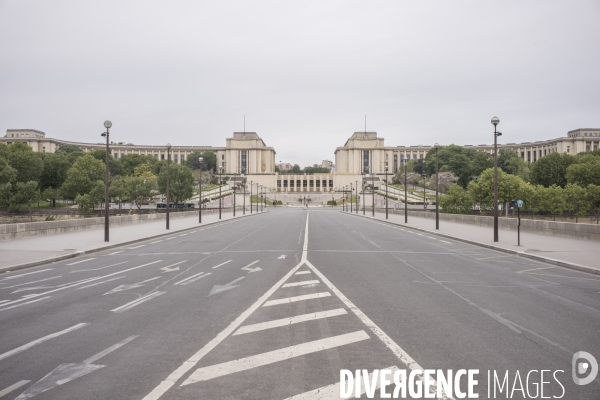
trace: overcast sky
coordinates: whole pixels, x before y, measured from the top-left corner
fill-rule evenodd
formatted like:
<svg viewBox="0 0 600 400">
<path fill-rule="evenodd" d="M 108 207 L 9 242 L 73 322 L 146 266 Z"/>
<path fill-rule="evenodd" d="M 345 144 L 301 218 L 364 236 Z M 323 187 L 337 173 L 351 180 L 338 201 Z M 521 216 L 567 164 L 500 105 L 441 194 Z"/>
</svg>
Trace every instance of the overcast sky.
<svg viewBox="0 0 600 400">
<path fill-rule="evenodd" d="M 387 146 L 430 144 L 480 144 L 493 142 L 491 117 L 499 116 L 503 143 L 543 140 L 564 136 L 570 130 L 585 127 L 600 128 L 600 0 L 477 1 L 214 1 L 0 0 L 0 129 L 31 128 L 43 131 L 50 137 L 73 141 L 100 142 L 104 119 L 112 119 L 111 139 L 138 144 L 208 145 L 225 146 L 225 138 L 244 129 L 243 118 L 246 114 L 246 131 L 256 131 L 277 153 L 276 159 L 308 166 L 334 157 L 335 148 L 343 145 L 352 132 L 364 130 L 364 115 L 367 114 L 367 129 L 385 138 Z"/>
</svg>

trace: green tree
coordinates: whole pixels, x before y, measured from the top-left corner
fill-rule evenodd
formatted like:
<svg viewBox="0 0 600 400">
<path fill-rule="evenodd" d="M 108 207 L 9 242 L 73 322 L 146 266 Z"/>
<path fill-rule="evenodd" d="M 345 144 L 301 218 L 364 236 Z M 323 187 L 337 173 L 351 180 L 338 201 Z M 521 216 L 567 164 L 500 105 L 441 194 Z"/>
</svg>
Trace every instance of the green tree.
<svg viewBox="0 0 600 400">
<path fill-rule="evenodd" d="M 122 206 L 122 201 L 130 201 L 129 197 L 130 195 L 127 183 L 125 177 L 116 177 L 111 180 L 109 188 L 109 193 L 110 197 L 114 199 L 118 199 L 119 207 L 119 214 L 121 214 Z"/>
<path fill-rule="evenodd" d="M 494 208 L 494 173 L 493 168 L 489 168 L 481 174 L 477 182 L 470 182 L 468 189 L 476 203 L 480 202 L 482 206 Z M 526 183 L 520 178 L 516 176 L 504 173 L 501 169 L 498 169 L 498 200 L 500 205 L 522 197 Z"/>
<path fill-rule="evenodd" d="M 534 163 L 532 164 L 530 176 L 532 184 L 540 184 L 546 187 L 556 185 L 564 188 L 567 183 L 566 174 L 568 167 L 576 162 L 576 158 L 575 157 L 565 153 L 552 153 L 539 159 Z"/>
<path fill-rule="evenodd" d="M 439 199 L 440 203 L 441 212 L 445 213 L 460 214 L 472 214 L 472 212 L 474 201 L 471 193 L 458 184 L 454 184 L 450 186 L 448 193 Z"/>
<path fill-rule="evenodd" d="M 83 213 L 85 214 L 89 214 L 92 212 L 94 204 L 89 194 L 81 194 L 76 196 L 75 201 L 77 202 L 79 210 Z"/>
<path fill-rule="evenodd" d="M 523 159 L 519 156 L 518 152 L 510 149 L 500 149 L 498 153 L 498 167 L 508 174 L 515 175 L 520 177 L 527 182 L 529 179 L 529 168 Z"/>
<path fill-rule="evenodd" d="M 566 172 L 566 179 L 568 183 L 577 184 L 584 187 L 590 184 L 600 184 L 600 157 L 589 154 L 577 158 L 577 162 L 567 167 Z"/>
<path fill-rule="evenodd" d="M 11 183 L 12 183 L 16 180 L 17 174 L 17 173 L 16 169 L 12 168 L 4 158 L 0 158 L 0 184 Z"/>
<path fill-rule="evenodd" d="M 89 198 L 92 203 L 92 207 L 94 208 L 96 204 L 102 204 L 105 200 L 105 184 L 102 180 L 97 180 L 94 184 L 92 188 L 89 192 Z"/>
<path fill-rule="evenodd" d="M 591 210 L 593 211 L 597 218 L 597 224 L 599 223 L 600 217 L 600 185 L 591 184 L 586 187 L 587 195 L 589 201 L 591 206 Z"/>
<path fill-rule="evenodd" d="M 487 153 L 454 145 L 448 146 L 443 146 L 438 148 L 438 163 L 439 171 L 445 172 L 447 171 L 451 172 L 458 177 L 458 183 L 465 189 L 469 182 L 480 175 L 485 170 L 493 166 L 493 159 Z M 431 149 L 427 154 L 425 158 L 425 172 L 429 175 L 435 174 L 435 149 Z"/>
<path fill-rule="evenodd" d="M 67 177 L 61 188 L 61 192 L 65 198 L 74 199 L 81 194 L 86 194 L 90 192 L 98 180 L 103 180 L 105 173 L 105 167 L 103 163 L 92 156 L 88 154 L 79 157 L 67 172 Z"/>
<path fill-rule="evenodd" d="M 305 167 L 304 170 L 304 172 L 308 174 L 325 173 L 330 173 L 330 171 L 328 168 L 322 167 Z"/>
<path fill-rule="evenodd" d="M 18 182 L 25 182 L 34 181 L 39 182 L 44 166 L 43 160 L 27 145 L 25 143 L 17 142 L 9 146 L 8 159 L 9 165 L 17 171 L 16 180 Z"/>
<path fill-rule="evenodd" d="M 175 204 L 179 204 L 192 197 L 194 192 L 193 188 L 195 180 L 191 171 L 187 166 L 174 164 L 170 166 L 170 193 L 171 199 Z M 160 170 L 158 177 L 158 185 L 160 193 L 166 194 L 167 167 Z"/>
<path fill-rule="evenodd" d="M 13 188 L 11 183 L 3 183 L 5 184 L 0 184 L 0 208 L 7 209 L 9 208 L 13 194 Z"/>
<path fill-rule="evenodd" d="M 114 158 L 112 154 L 109 154 L 109 172 L 111 176 L 116 176 L 122 174 L 122 167 L 120 162 Z M 89 153 L 95 158 L 100 161 L 104 164 L 106 163 L 106 150 L 102 149 L 98 149 Z"/>
<path fill-rule="evenodd" d="M 156 178 L 145 178 L 135 176 L 131 177 L 125 177 L 125 183 L 128 189 L 128 199 L 136 202 L 136 206 L 141 209 L 142 204 L 152 196 L 154 189 L 156 185 Z"/>
<path fill-rule="evenodd" d="M 540 210 L 552 214 L 554 221 L 557 214 L 562 214 L 567 207 L 565 191 L 563 188 L 557 185 L 553 185 L 549 187 L 545 187 L 539 192 L 540 198 Z"/>
<path fill-rule="evenodd" d="M 121 157 L 119 160 L 122 169 L 121 172 L 123 176 L 133 176 L 136 167 L 147 163 L 150 167 L 158 161 L 152 156 L 148 155 L 132 154 L 128 154 Z"/>
<path fill-rule="evenodd" d="M 303 172 L 298 164 L 294 164 L 290 171 L 293 174 L 299 174 Z"/>
<path fill-rule="evenodd" d="M 77 158 L 85 154 L 82 149 L 74 145 L 65 144 L 67 145 L 62 145 L 56 150 L 54 154 L 62 155 L 66 156 L 71 164 L 74 163 Z"/>
<path fill-rule="evenodd" d="M 40 189 L 46 194 L 53 193 L 53 197 L 50 198 L 52 202 L 53 207 L 55 207 L 55 203 L 58 192 L 56 189 L 60 188 L 66 179 L 68 170 L 71 166 L 71 163 L 66 155 L 61 154 L 43 153 L 44 167 L 40 180 Z M 46 191 L 46 189 L 51 189 L 51 191 Z"/>
<path fill-rule="evenodd" d="M 200 163 L 199 158 L 202 157 L 204 158 L 202 152 L 196 151 L 192 151 L 187 157 L 183 164 L 185 165 L 192 170 L 200 170 L 205 168 L 204 165 L 205 163 L 203 158 L 203 160 L 202 164 Z M 216 161 L 216 156 L 215 159 Z"/>
<path fill-rule="evenodd" d="M 216 171 L 217 162 L 217 158 L 216 154 L 212 151 L 205 151 L 199 156 L 203 157 L 203 161 L 202 170 L 209 171 Z M 186 161 L 186 162 L 191 158 L 191 154 Z M 196 160 L 197 162 L 197 158 L 196 156 Z"/>
<path fill-rule="evenodd" d="M 20 204 L 27 203 L 29 213 L 31 218 L 31 203 L 39 200 L 40 196 L 39 187 L 38 182 L 34 181 L 30 181 L 28 182 L 17 182 L 15 189 L 15 199 L 14 203 L 17 207 L 12 209 L 16 211 L 20 208 Z"/>
<path fill-rule="evenodd" d="M 591 207 L 591 203 L 590 199 L 586 190 L 580 186 L 576 184 L 568 183 L 565 188 L 564 191 L 566 203 L 566 209 L 574 213 L 576 219 L 576 223 L 578 222 L 578 218 L 585 216 L 587 212 Z"/>
</svg>

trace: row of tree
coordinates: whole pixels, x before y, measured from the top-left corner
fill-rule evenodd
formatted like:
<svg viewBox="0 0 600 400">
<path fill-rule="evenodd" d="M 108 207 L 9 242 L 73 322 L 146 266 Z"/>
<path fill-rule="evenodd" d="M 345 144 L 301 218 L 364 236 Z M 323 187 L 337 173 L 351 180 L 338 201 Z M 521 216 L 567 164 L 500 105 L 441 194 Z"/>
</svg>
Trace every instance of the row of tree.
<svg viewBox="0 0 600 400">
<path fill-rule="evenodd" d="M 290 170 L 280 170 L 278 166 L 275 167 L 275 172 L 282 174 L 300 174 L 307 173 L 305 174 L 327 173 L 331 173 L 331 170 L 329 168 L 316 166 L 308 166 L 302 169 L 298 164 L 294 164 Z"/>
</svg>

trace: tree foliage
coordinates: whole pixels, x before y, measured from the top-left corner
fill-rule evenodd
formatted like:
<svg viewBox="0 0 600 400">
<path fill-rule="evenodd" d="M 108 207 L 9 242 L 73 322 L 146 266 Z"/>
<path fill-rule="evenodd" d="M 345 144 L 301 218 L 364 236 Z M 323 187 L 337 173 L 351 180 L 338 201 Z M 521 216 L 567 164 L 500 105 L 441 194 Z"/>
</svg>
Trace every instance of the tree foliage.
<svg viewBox="0 0 600 400">
<path fill-rule="evenodd" d="M 105 169 L 104 163 L 94 158 L 92 155 L 87 154 L 78 158 L 67 172 L 67 177 L 61 188 L 61 192 L 65 198 L 74 199 L 79 195 L 88 194 L 92 189 L 98 180 L 102 181 L 104 179 Z"/>
<path fill-rule="evenodd" d="M 171 201 L 177 204 L 181 203 L 192 197 L 194 192 L 193 188 L 195 181 L 191 170 L 187 166 L 174 164 L 170 166 L 169 184 Z M 160 194 L 166 194 L 167 180 L 167 168 L 163 167 L 158 176 L 158 186 Z"/>
<path fill-rule="evenodd" d="M 541 185 L 548 187 L 555 185 L 562 187 L 566 186 L 567 182 L 566 176 L 567 168 L 576 162 L 576 158 L 574 156 L 564 153 L 551 153 L 539 159 L 534 163 L 532 164 L 530 176 L 532 183 Z"/>
<path fill-rule="evenodd" d="M 482 172 L 488 168 L 493 167 L 493 159 L 487 153 L 455 145 L 443 146 L 438 148 L 438 170 L 444 172 L 448 171 L 452 172 L 458 179 L 457 183 L 465 189 L 469 182 L 478 177 Z M 435 149 L 428 152 L 425 158 L 424 165 L 424 170 L 427 175 L 435 174 Z M 416 160 L 414 169 L 418 167 L 419 160 Z"/>
</svg>

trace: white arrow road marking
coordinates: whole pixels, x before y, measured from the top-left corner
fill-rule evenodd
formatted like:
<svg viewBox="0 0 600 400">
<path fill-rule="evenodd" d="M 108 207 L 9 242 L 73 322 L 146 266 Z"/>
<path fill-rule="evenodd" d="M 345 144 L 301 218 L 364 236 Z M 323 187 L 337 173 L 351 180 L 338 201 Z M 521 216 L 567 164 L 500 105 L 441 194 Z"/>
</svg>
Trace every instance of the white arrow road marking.
<svg viewBox="0 0 600 400">
<path fill-rule="evenodd" d="M 104 295 L 106 295 L 131 289 L 140 287 L 144 286 L 144 283 L 161 278 L 162 277 L 154 277 L 137 283 L 131 284 L 127 284 L 121 285 L 115 288 L 108 292 L 104 293 Z"/>
<path fill-rule="evenodd" d="M 180 270 L 180 268 L 178 267 L 174 267 L 174 266 L 187 262 L 187 260 L 186 260 L 179 262 L 165 267 L 159 268 L 166 273 L 167 272 L 171 272 Z M 175 268 L 170 268 L 173 267 Z"/>
<path fill-rule="evenodd" d="M 46 271 L 53 270 L 53 268 L 47 268 L 49 269 L 45 269 L 37 271 L 26 273 L 18 275 L 13 275 L 3 278 L 2 281 L 9 280 L 32 274 L 34 274 Z"/>
<path fill-rule="evenodd" d="M 22 380 L 0 391 L 0 397 L 2 397 L 7 394 L 30 382 L 30 380 Z"/>
<path fill-rule="evenodd" d="M 80 363 L 76 364 L 74 363 L 62 364 L 38 381 L 19 396 L 15 400 L 27 399 L 54 388 L 74 380 L 78 378 L 105 367 L 104 365 L 97 365 L 91 364 L 108 354 L 138 337 L 139 336 L 131 336 L 126 339 L 110 347 Z"/>
<path fill-rule="evenodd" d="M 261 271 L 263 269 L 259 267 L 253 268 L 249 268 L 253 265 L 259 262 L 261 260 L 257 260 L 242 268 L 240 269 L 249 271 L 249 273 Z"/>
<path fill-rule="evenodd" d="M 216 266 L 212 267 L 214 269 L 226 264 L 232 261 L 233 260 L 229 260 L 227 261 L 222 263 Z"/>
<path fill-rule="evenodd" d="M 235 373 L 289 359 L 296 357 L 362 341 L 370 338 L 368 334 L 363 330 L 300 344 L 232 361 L 201 368 L 198 369 L 185 380 L 181 386 L 187 385 Z"/>
<path fill-rule="evenodd" d="M 307 274 L 311 274 L 311 271 L 300 271 L 298 272 L 297 272 L 293 275 L 300 275 Z"/>
<path fill-rule="evenodd" d="M 244 326 L 240 327 L 233 335 L 238 335 L 269 329 L 305 322 L 321 319 L 347 314 L 347 310 L 340 308 L 338 309 L 306 314 L 275 320 Z"/>
<path fill-rule="evenodd" d="M 126 311 L 136 306 L 154 298 L 166 293 L 167 292 L 154 292 L 147 295 L 141 297 L 135 300 L 117 308 L 116 308 L 110 311 L 115 312 L 119 313 Z"/>
<path fill-rule="evenodd" d="M 91 258 L 87 259 L 71 263 L 65 265 L 69 266 L 78 264 L 93 260 L 97 259 L 95 258 Z"/>
<path fill-rule="evenodd" d="M 289 283 L 285 284 L 282 286 L 283 288 L 299 286 L 310 285 L 320 283 L 318 280 L 312 280 L 308 281 L 305 281 Z"/>
<path fill-rule="evenodd" d="M 246 277 L 240 277 L 231 282 L 230 282 L 225 285 L 215 285 L 210 292 L 208 296 L 212 296 L 212 295 L 226 291 L 240 286 L 238 285 L 233 285 L 239 281 L 243 280 Z"/>
<path fill-rule="evenodd" d="M 186 285 L 193 282 L 203 278 L 212 274 L 213 273 L 208 273 L 200 272 L 200 273 L 193 275 L 178 282 L 174 283 L 174 285 Z"/>
<path fill-rule="evenodd" d="M 303 400 L 326 399 L 340 399 L 340 382 L 338 382 L 333 384 L 326 386 L 307 392 L 290 397 L 284 400 Z M 386 370 L 390 370 L 392 379 L 394 374 L 398 370 L 397 366 L 387 367 Z M 381 379 L 376 379 L 375 384 L 371 391 L 374 391 L 380 388 Z M 361 385 L 361 395 L 366 393 L 365 385 Z M 368 377 L 369 382 L 373 381 L 372 372 Z M 354 397 L 353 395 L 352 398 L 358 398 L 353 388 Z M 344 379 L 344 385 L 347 385 L 347 381 Z"/>
<path fill-rule="evenodd" d="M 37 345 L 54 338 L 70 332 L 74 331 L 83 327 L 89 325 L 89 323 L 80 323 L 66 329 L 43 337 L 28 343 L 12 350 L 3 354 L 0 354 L 0 361 L 14 355 L 29 349 Z"/>
</svg>

